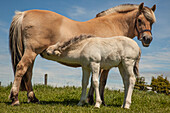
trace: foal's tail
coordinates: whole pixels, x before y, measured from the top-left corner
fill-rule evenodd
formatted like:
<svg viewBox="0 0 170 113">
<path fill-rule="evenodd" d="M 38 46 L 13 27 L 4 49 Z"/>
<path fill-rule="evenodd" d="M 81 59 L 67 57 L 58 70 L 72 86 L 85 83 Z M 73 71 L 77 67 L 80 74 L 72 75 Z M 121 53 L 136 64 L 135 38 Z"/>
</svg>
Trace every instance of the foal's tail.
<svg viewBox="0 0 170 113">
<path fill-rule="evenodd" d="M 138 57 L 136 61 L 133 69 L 134 73 L 136 76 L 137 77 L 139 77 L 139 63 L 141 55 L 141 51 L 140 49 Z"/>
<path fill-rule="evenodd" d="M 13 68 L 14 73 L 14 77 L 15 75 L 17 65 L 21 59 L 23 55 L 24 51 L 24 43 L 22 35 L 22 23 L 24 15 L 24 12 L 20 12 L 19 11 L 15 12 L 16 14 L 13 18 L 10 28 L 9 35 L 9 45 L 11 56 L 11 60 Z M 23 79 L 22 80 L 21 85 L 21 89 L 23 90 L 25 89 L 25 85 Z"/>
</svg>

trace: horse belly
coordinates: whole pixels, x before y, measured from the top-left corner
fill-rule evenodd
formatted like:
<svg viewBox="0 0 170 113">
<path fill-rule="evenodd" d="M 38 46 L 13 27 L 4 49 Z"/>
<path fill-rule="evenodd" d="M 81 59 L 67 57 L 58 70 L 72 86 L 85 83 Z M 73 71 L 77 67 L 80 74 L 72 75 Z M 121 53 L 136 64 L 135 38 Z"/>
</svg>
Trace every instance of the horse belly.
<svg viewBox="0 0 170 113">
<path fill-rule="evenodd" d="M 118 67 L 119 63 L 120 65 L 121 59 L 119 57 L 118 58 L 110 59 L 105 60 L 101 62 L 101 68 L 107 70 L 112 68 L 113 67 Z"/>
<path fill-rule="evenodd" d="M 79 61 L 80 61 L 79 51 L 76 51 L 76 53 L 73 49 L 71 52 L 70 50 L 67 54 L 67 51 L 65 54 L 65 52 L 59 56 L 51 54 L 47 54 L 47 52 L 45 51 L 42 53 L 41 54 L 42 57 L 48 60 L 56 61 L 57 62 L 64 65 L 72 67 L 80 67 L 81 65 Z"/>
</svg>

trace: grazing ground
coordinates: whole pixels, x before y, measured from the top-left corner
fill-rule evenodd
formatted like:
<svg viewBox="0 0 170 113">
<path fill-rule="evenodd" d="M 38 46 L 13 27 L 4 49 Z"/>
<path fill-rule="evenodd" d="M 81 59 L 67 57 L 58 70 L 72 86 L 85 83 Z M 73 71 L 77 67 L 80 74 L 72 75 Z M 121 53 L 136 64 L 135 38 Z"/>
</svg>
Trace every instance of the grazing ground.
<svg viewBox="0 0 170 113">
<path fill-rule="evenodd" d="M 124 93 L 119 91 L 114 91 L 106 89 L 105 92 L 105 99 L 107 106 L 103 106 L 102 105 L 100 109 L 96 109 L 95 110 L 94 105 L 85 104 L 87 105 L 81 106 L 76 106 L 79 101 L 81 93 L 81 88 L 71 87 L 55 87 L 40 85 L 34 85 L 34 90 L 36 97 L 40 100 L 40 104 L 31 103 L 27 104 L 27 99 L 26 92 L 20 92 L 19 94 L 20 106 L 10 106 L 11 102 L 8 98 L 11 86 L 4 87 L 0 86 L 0 113 L 8 113 L 12 112 L 21 113 L 21 112 L 26 113 L 33 112 L 31 113 L 41 112 L 48 113 L 46 112 L 73 113 L 122 113 L 126 112 L 127 113 L 170 113 L 170 96 L 162 94 L 156 94 L 152 92 L 147 92 L 135 90 L 134 91 L 132 98 L 132 102 L 131 109 L 127 110 L 128 109 L 122 109 L 121 106 L 123 102 Z"/>
</svg>

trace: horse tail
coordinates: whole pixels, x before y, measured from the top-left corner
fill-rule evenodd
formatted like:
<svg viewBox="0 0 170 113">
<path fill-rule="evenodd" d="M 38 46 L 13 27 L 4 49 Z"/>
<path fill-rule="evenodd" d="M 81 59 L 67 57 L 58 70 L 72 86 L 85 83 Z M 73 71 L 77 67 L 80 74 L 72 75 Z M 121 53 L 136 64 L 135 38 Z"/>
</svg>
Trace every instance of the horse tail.
<svg viewBox="0 0 170 113">
<path fill-rule="evenodd" d="M 133 69 L 134 73 L 136 76 L 137 77 L 139 77 L 139 63 L 141 55 L 141 50 L 139 50 L 139 52 L 138 57 L 136 61 Z"/>
<path fill-rule="evenodd" d="M 11 60 L 14 73 L 14 77 L 15 75 L 17 65 L 21 59 L 24 53 L 24 43 L 22 33 L 22 23 L 24 15 L 24 12 L 22 12 L 16 11 L 11 24 L 9 32 L 9 47 L 11 56 Z M 25 86 L 24 81 L 22 78 L 21 85 L 21 89 L 24 90 Z"/>
</svg>

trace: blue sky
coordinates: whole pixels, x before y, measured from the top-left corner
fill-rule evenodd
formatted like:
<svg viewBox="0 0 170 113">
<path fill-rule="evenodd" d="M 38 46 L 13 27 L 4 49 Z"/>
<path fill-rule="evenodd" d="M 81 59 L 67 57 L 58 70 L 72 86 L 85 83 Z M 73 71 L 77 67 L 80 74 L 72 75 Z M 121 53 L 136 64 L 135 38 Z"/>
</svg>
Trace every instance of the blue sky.
<svg viewBox="0 0 170 113">
<path fill-rule="evenodd" d="M 56 12 L 69 18 L 78 21 L 86 21 L 95 17 L 96 14 L 102 11 L 115 6 L 126 3 L 139 4 L 143 1 L 146 6 L 151 7 L 156 3 L 157 7 L 155 13 L 157 21 L 153 26 L 152 34 L 153 32 L 153 40 L 151 44 L 148 48 L 143 47 L 141 43 L 135 37 L 134 40 L 138 43 L 142 50 L 142 57 L 140 63 L 140 69 L 141 75 L 150 77 L 156 74 L 163 74 L 170 77 L 170 13 L 169 5 L 170 7 L 170 1 L 168 0 L 160 1 L 162 0 L 145 0 L 141 1 L 137 0 L 47 0 L 1 0 L 0 3 L 1 4 L 0 11 L 0 51 L 0 81 L 2 81 L 2 84 L 6 84 L 3 82 L 8 82 L 13 81 L 13 73 L 11 65 L 9 50 L 8 43 L 9 38 L 8 37 L 9 33 L 8 33 L 11 21 L 15 11 L 17 10 L 22 11 L 34 9 L 39 9 L 50 10 Z M 43 81 L 43 77 L 40 77 L 47 73 L 52 77 L 55 76 L 59 80 L 56 82 L 61 83 L 59 82 L 63 81 L 63 76 L 70 79 L 69 83 L 73 83 L 71 80 L 78 76 L 81 80 L 80 72 L 81 74 L 81 68 L 76 68 L 78 69 L 63 66 L 55 62 L 49 61 L 38 56 L 35 63 L 33 77 L 33 83 L 38 83 L 35 81 Z M 112 69 L 111 74 L 118 73 L 117 69 Z M 55 80 L 51 78 L 51 82 L 55 82 Z M 77 83 L 80 84 L 80 82 Z"/>
</svg>

